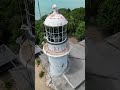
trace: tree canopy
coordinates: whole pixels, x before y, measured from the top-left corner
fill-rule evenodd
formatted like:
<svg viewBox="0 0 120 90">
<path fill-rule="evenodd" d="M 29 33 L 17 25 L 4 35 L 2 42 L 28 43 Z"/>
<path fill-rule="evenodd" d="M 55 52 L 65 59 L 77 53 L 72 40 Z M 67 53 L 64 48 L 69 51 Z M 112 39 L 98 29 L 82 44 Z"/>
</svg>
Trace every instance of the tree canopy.
<svg viewBox="0 0 120 90">
<path fill-rule="evenodd" d="M 120 31 L 120 0 L 105 0 L 100 6 L 98 10 L 98 14 L 96 19 L 98 27 L 99 26 L 108 28 L 106 29 L 108 30 L 112 30 L 114 34 L 115 33 Z"/>
<path fill-rule="evenodd" d="M 23 33 L 22 29 L 21 31 L 20 28 L 22 24 L 22 21 L 25 25 L 27 22 L 26 17 L 26 13 L 25 9 L 24 0 L 0 0 L 0 44 L 6 44 L 13 52 L 17 51 L 15 50 L 18 49 L 16 42 L 16 39 L 22 35 Z M 34 10 L 32 9 L 34 9 L 32 3 L 29 2 L 29 0 L 28 1 L 27 3 L 29 7 L 29 12 L 32 14 Z M 35 20 L 33 19 L 35 18 L 31 18 L 31 21 Z"/>
</svg>

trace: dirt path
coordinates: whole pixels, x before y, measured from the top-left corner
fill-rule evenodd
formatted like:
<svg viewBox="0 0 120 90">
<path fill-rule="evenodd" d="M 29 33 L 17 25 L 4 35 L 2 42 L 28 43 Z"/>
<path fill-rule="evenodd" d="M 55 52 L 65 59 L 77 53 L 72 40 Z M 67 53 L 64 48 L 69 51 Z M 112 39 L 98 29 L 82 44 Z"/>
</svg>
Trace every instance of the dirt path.
<svg viewBox="0 0 120 90">
<path fill-rule="evenodd" d="M 78 40 L 74 37 L 69 37 L 68 40 L 71 44 L 72 43 L 77 44 L 78 42 Z"/>
<path fill-rule="evenodd" d="M 46 71 L 42 65 L 40 64 L 37 68 L 37 65 L 35 65 L 35 90 L 53 90 L 51 89 L 48 87 L 47 87 L 45 82 L 47 81 L 45 81 Z M 41 71 L 45 72 L 44 76 L 41 78 L 40 79 L 39 74 Z"/>
</svg>

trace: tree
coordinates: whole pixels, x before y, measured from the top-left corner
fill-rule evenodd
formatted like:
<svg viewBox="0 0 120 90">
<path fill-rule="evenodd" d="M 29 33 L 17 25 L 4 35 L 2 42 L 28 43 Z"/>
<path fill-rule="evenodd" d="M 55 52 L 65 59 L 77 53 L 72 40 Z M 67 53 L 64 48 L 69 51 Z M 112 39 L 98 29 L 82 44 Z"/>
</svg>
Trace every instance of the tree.
<svg viewBox="0 0 120 90">
<path fill-rule="evenodd" d="M 76 24 L 74 19 L 73 16 L 70 15 L 69 19 L 68 17 L 68 21 L 67 28 L 69 34 L 70 32 L 71 36 L 73 32 L 74 33 L 76 28 Z"/>
<path fill-rule="evenodd" d="M 75 35 L 79 41 L 80 40 L 81 40 L 85 38 L 85 21 L 81 21 L 78 26 L 76 30 Z"/>
<path fill-rule="evenodd" d="M 82 8 L 77 8 L 71 11 L 70 16 L 71 14 L 76 21 L 77 24 L 79 20 L 80 20 L 84 21 L 85 13 L 85 8 L 81 7 Z"/>
<path fill-rule="evenodd" d="M 44 30 L 43 21 L 41 20 L 39 20 L 35 22 L 35 32 L 36 40 L 36 44 L 41 45 L 42 41 L 43 43 L 44 37 Z"/>
<path fill-rule="evenodd" d="M 0 0 L 0 22 L 1 38 L 0 43 L 2 44 L 6 44 L 13 52 L 18 51 L 15 49 L 18 49 L 16 42 L 16 39 L 24 33 L 20 30 L 20 29 L 22 22 L 22 17 L 23 19 L 23 23 L 26 24 L 26 14 L 25 9 L 24 0 Z M 29 11 L 32 15 L 34 12 L 33 3 L 32 3 L 28 0 L 28 3 L 26 3 L 30 5 L 28 5 L 29 7 Z M 31 20 L 30 21 L 34 21 L 34 17 L 33 17 L 29 19 Z M 30 22 L 32 23 L 34 22 Z"/>
<path fill-rule="evenodd" d="M 97 20 L 95 21 L 97 21 L 97 25 L 103 27 L 107 28 L 106 29 L 106 30 L 113 31 L 110 33 L 114 32 L 112 33 L 115 33 L 120 31 L 120 19 L 119 21 L 120 17 L 120 0 L 107 0 L 102 4 L 101 5 L 98 10 Z"/>
</svg>

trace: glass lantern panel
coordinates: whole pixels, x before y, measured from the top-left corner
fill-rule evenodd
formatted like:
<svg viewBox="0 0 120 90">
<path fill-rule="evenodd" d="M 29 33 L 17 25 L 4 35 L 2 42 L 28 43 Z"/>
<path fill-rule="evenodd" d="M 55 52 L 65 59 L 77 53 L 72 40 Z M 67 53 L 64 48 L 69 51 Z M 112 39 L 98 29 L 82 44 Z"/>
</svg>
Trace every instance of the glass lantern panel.
<svg viewBox="0 0 120 90">
<path fill-rule="evenodd" d="M 54 28 L 52 27 L 50 27 L 50 33 L 53 33 L 54 32 Z"/>
<path fill-rule="evenodd" d="M 54 33 L 58 33 L 58 27 L 54 27 Z"/>
<path fill-rule="evenodd" d="M 59 29 L 59 33 L 62 32 L 62 26 L 60 26 Z"/>
</svg>

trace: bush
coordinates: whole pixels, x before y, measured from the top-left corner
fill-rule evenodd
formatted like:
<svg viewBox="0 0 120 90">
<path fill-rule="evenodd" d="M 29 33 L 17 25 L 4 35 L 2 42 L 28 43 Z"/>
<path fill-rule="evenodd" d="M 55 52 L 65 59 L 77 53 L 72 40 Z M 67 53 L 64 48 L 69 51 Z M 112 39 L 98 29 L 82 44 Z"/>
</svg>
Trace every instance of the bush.
<svg viewBox="0 0 120 90">
<path fill-rule="evenodd" d="M 40 60 L 37 60 L 37 65 L 40 65 Z"/>
<path fill-rule="evenodd" d="M 79 41 L 80 40 L 81 40 L 85 38 L 85 22 L 83 21 L 81 22 L 80 22 L 76 30 L 75 35 Z"/>
<path fill-rule="evenodd" d="M 107 28 L 107 30 L 112 30 L 114 34 L 115 33 L 120 31 L 120 0 L 107 0 L 103 3 L 102 3 L 98 10 L 98 14 L 96 19 L 97 23 L 98 26 Z"/>
<path fill-rule="evenodd" d="M 44 40 L 44 38 L 43 38 L 45 33 L 44 32 L 44 28 L 43 21 L 39 20 L 40 21 L 36 21 L 35 24 L 35 34 L 36 40 L 36 44 L 41 45 L 41 44 Z"/>
<path fill-rule="evenodd" d="M 45 72 L 42 71 L 39 73 L 39 77 L 42 78 L 44 76 Z"/>
<path fill-rule="evenodd" d="M 4 84 L 6 89 L 9 90 L 10 90 L 12 86 L 12 82 L 10 81 L 5 81 Z"/>
</svg>

